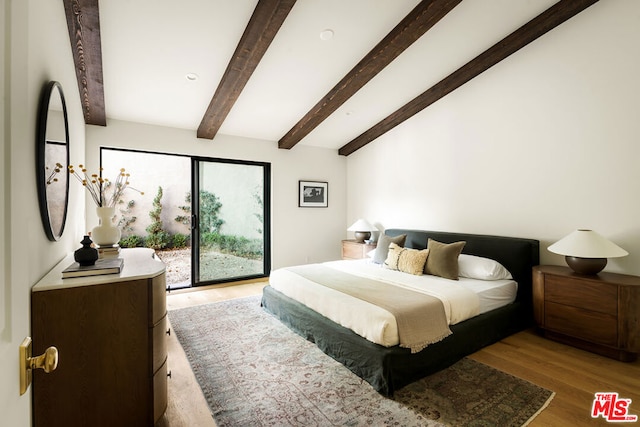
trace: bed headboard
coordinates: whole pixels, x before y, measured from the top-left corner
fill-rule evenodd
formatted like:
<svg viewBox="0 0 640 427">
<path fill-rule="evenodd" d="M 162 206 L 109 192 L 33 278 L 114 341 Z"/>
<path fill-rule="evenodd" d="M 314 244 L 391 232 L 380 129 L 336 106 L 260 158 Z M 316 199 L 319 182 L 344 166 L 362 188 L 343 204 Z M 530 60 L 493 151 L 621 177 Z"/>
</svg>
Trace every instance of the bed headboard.
<svg viewBox="0 0 640 427">
<path fill-rule="evenodd" d="M 402 234 L 406 234 L 405 248 L 423 249 L 427 247 L 428 237 L 443 243 L 451 243 L 459 241 L 467 241 L 462 252 L 466 254 L 480 256 L 496 260 L 508 269 L 518 284 L 518 293 L 517 300 L 530 304 L 532 299 L 532 267 L 539 264 L 539 241 L 532 239 L 460 233 L 403 229 L 386 229 L 385 234 L 392 237 Z"/>
</svg>

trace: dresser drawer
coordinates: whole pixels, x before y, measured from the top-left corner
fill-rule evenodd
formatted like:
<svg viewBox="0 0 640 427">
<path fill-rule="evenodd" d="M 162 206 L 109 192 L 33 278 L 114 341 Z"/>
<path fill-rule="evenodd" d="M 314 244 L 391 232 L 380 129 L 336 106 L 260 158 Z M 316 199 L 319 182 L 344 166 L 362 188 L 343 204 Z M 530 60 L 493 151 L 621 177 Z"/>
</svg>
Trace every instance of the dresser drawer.
<svg viewBox="0 0 640 427">
<path fill-rule="evenodd" d="M 155 424 L 166 410 L 168 402 L 167 383 L 167 363 L 165 362 L 160 368 L 153 378 L 153 418 Z"/>
<path fill-rule="evenodd" d="M 152 368 L 152 374 L 156 372 L 167 359 L 167 331 L 168 327 L 167 316 L 165 315 L 157 325 L 153 329 L 153 352 L 152 357 L 153 361 Z"/>
<path fill-rule="evenodd" d="M 613 315 L 617 315 L 617 304 L 618 298 L 616 286 L 610 286 L 599 283 L 591 283 L 583 280 L 549 275 L 545 279 L 545 300 L 548 301 L 598 312 Z"/>
<path fill-rule="evenodd" d="M 618 341 L 617 326 L 617 317 L 613 315 L 591 310 L 568 306 L 547 301 L 545 304 L 545 311 L 544 328 L 569 335 L 589 341 L 611 346 L 616 346 Z"/>
<path fill-rule="evenodd" d="M 151 302 L 151 313 L 149 326 L 152 327 L 158 323 L 166 314 L 166 285 L 165 272 L 152 279 L 150 296 Z"/>
</svg>

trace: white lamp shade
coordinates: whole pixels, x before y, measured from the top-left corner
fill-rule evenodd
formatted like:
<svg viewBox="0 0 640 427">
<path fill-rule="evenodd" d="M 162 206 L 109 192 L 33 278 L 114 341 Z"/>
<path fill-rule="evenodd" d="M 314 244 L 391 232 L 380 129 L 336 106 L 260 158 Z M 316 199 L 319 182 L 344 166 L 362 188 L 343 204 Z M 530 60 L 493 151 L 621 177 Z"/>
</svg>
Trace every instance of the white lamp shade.
<svg viewBox="0 0 640 427">
<path fill-rule="evenodd" d="M 346 230 L 350 231 L 354 231 L 367 232 L 376 231 L 378 230 L 365 220 L 363 219 L 359 219 Z"/>
<path fill-rule="evenodd" d="M 609 258 L 620 257 L 628 255 L 627 251 L 621 248 L 594 231 L 590 230 L 579 229 L 548 247 L 548 251 L 559 254 L 572 257 L 585 258 Z"/>
</svg>

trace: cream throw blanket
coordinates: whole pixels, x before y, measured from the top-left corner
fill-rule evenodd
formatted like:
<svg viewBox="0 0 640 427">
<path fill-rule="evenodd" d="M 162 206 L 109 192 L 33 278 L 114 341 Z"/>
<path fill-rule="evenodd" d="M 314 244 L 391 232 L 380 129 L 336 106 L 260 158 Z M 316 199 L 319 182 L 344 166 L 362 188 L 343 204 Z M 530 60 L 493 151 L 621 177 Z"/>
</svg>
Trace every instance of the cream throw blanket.
<svg viewBox="0 0 640 427">
<path fill-rule="evenodd" d="M 318 264 L 288 267 L 288 269 L 305 278 L 322 285 L 376 305 L 390 312 L 396 318 L 400 347 L 409 348 L 413 354 L 418 352 L 429 345 L 440 341 L 451 334 L 442 302 L 437 298 L 372 279 L 357 276 L 337 270 Z"/>
</svg>

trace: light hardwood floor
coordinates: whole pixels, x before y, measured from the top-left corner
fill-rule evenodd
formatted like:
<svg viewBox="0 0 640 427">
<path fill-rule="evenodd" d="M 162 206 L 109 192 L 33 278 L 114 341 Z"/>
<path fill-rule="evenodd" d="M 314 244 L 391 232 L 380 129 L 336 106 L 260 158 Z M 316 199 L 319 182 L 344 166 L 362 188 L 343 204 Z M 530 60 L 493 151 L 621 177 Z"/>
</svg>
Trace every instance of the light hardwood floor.
<svg viewBox="0 0 640 427">
<path fill-rule="evenodd" d="M 629 413 L 640 416 L 640 361 L 625 363 L 603 357 L 542 338 L 533 330 L 526 330 L 472 354 L 471 358 L 556 392 L 551 404 L 535 418 L 529 426 L 566 426 L 611 425 L 601 418 L 593 419 L 590 415 L 595 392 L 617 392 L 621 398 L 632 399 Z M 169 384 L 169 404 L 164 424 L 173 427 L 200 427 L 215 426 L 206 402 L 191 370 L 183 350 L 172 333 L 169 342 L 169 368 L 172 374 Z M 179 291 L 170 293 L 167 300 L 168 310 L 252 295 L 260 294 L 267 282 L 257 282 L 185 292 Z M 640 425 L 639 421 L 630 425 Z"/>
</svg>

